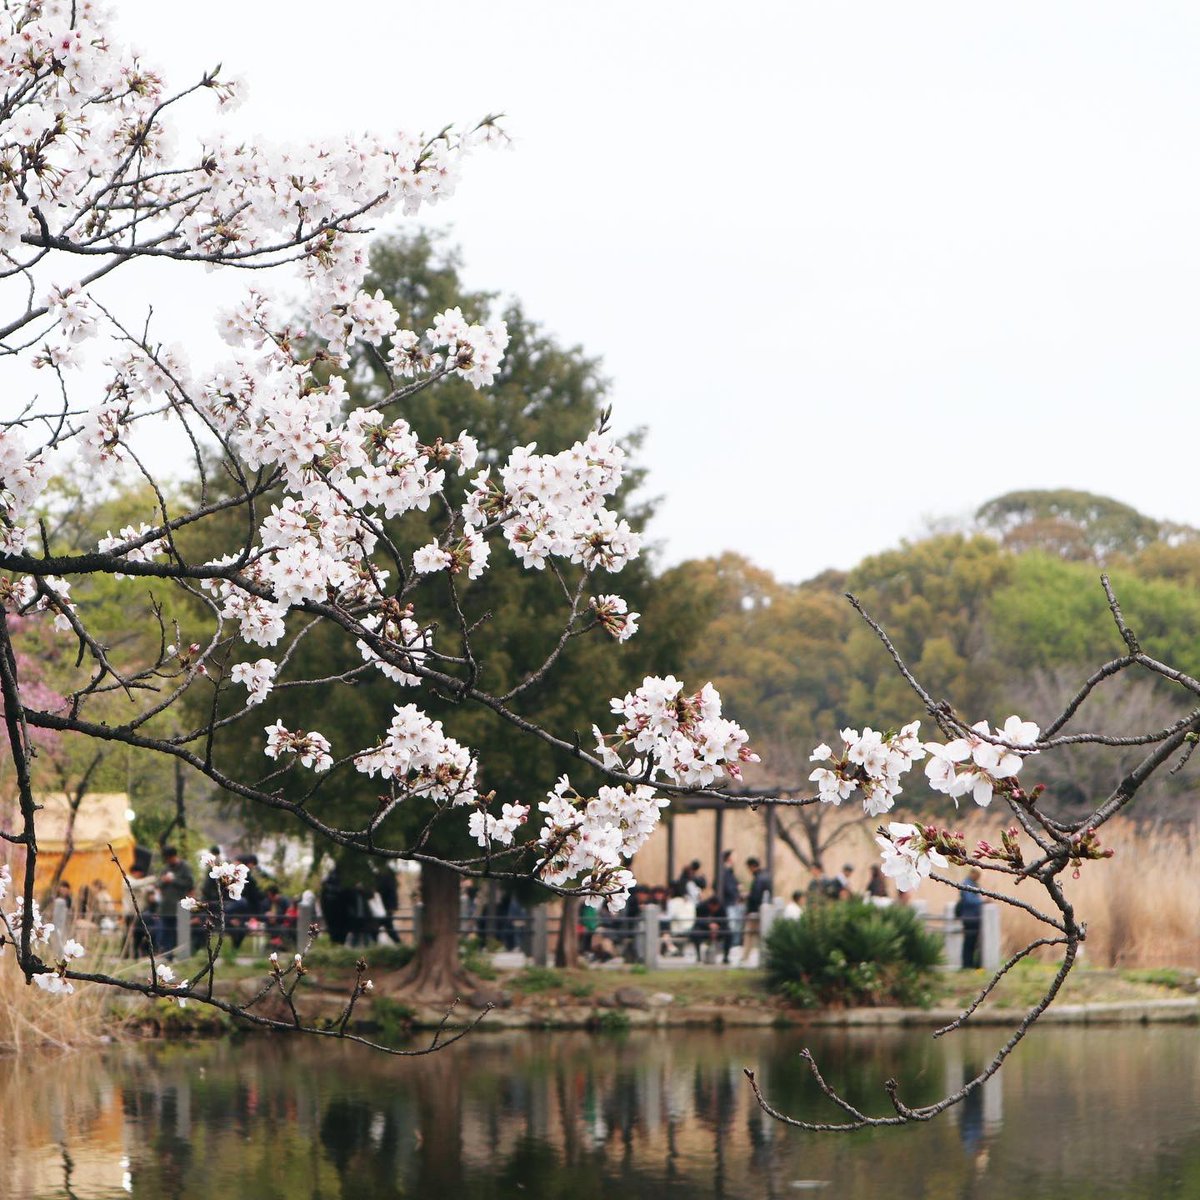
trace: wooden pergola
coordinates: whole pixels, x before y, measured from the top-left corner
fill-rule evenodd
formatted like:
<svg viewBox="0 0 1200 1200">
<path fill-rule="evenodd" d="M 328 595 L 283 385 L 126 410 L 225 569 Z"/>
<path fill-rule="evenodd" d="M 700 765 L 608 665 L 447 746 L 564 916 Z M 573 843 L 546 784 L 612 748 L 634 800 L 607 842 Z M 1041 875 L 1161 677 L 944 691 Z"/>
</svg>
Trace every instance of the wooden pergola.
<svg viewBox="0 0 1200 1200">
<path fill-rule="evenodd" d="M 762 808 L 765 830 L 765 869 L 774 881 L 775 847 L 777 831 L 777 811 L 775 805 L 755 803 L 771 798 L 801 794 L 794 789 L 747 789 L 730 795 L 740 806 L 754 810 Z M 730 806 L 726 800 L 713 797 L 684 795 L 673 799 L 671 805 L 672 814 L 688 813 L 710 810 L 714 812 L 713 875 L 714 887 L 719 885 L 722 856 L 724 849 L 724 815 Z M 667 820 L 667 868 L 668 884 L 676 879 L 675 815 Z"/>
</svg>

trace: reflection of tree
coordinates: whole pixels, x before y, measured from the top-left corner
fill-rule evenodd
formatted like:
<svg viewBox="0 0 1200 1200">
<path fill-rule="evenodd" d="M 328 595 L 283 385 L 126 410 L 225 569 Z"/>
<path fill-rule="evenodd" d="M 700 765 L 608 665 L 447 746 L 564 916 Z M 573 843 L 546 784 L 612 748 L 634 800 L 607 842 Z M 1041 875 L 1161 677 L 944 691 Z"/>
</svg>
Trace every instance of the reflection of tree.
<svg viewBox="0 0 1200 1200">
<path fill-rule="evenodd" d="M 459 1195 L 464 1185 L 463 1156 L 462 1064 L 457 1057 L 446 1053 L 439 1053 L 414 1061 L 417 1128 L 414 1132 L 419 1139 L 414 1195 L 451 1198 Z"/>
<path fill-rule="evenodd" d="M 887 1105 L 877 1080 L 892 1073 L 909 1096 L 962 1078 L 989 1043 L 968 1033 L 933 1042 L 926 1031 L 869 1030 L 767 1034 L 738 1031 L 631 1035 L 619 1041 L 572 1034 L 479 1036 L 456 1051 L 396 1067 L 363 1054 L 264 1041 L 72 1058 L 70 1071 L 0 1064 L 0 1145 L 10 1172 L 44 1154 L 42 1174 L 0 1175 L 0 1196 L 62 1194 L 63 1146 L 73 1160 L 72 1186 L 79 1195 L 115 1195 L 121 1155 L 131 1152 L 134 1196 L 211 1200 L 214 1196 L 296 1200 L 492 1200 L 591 1200 L 746 1199 L 795 1195 L 793 1180 L 826 1182 L 825 1196 L 875 1196 L 885 1179 L 890 1200 L 986 1194 L 1035 1200 L 1090 1194 L 1183 1197 L 1200 1173 L 1200 1138 L 1193 1116 L 1200 1104 L 1200 1071 L 1187 1029 L 1044 1031 L 1037 1059 L 1016 1054 L 1001 1082 L 1020 1097 L 999 1126 L 987 1094 L 965 1104 L 955 1119 L 843 1141 L 791 1135 L 767 1124 L 740 1081 L 739 1068 L 755 1064 L 776 1094 L 792 1093 L 799 1111 L 805 1069 L 795 1056 L 806 1043 L 830 1065 L 840 1086 L 874 1112 Z M 1136 1130 L 1140 1155 L 1111 1130 Z M 104 1148 L 105 1175 L 97 1174 L 96 1148 Z M 977 1173 L 987 1151 L 987 1178 Z"/>
</svg>

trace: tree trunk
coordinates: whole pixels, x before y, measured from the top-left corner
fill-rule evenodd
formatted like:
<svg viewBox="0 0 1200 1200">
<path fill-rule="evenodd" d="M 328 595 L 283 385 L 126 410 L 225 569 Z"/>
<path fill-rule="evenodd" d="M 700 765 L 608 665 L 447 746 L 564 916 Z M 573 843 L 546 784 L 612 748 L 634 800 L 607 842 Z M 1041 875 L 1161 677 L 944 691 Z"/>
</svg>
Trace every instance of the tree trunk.
<svg viewBox="0 0 1200 1200">
<path fill-rule="evenodd" d="M 577 968 L 579 963 L 578 916 L 579 897 L 567 896 L 563 898 L 560 923 L 555 950 L 555 966 L 561 968 Z"/>
<path fill-rule="evenodd" d="M 413 961 L 397 977 L 397 991 L 418 1000 L 449 1002 L 479 987 L 479 981 L 462 967 L 459 954 L 460 875 L 438 865 L 422 864 L 420 890 L 422 908 L 421 931 Z"/>
</svg>

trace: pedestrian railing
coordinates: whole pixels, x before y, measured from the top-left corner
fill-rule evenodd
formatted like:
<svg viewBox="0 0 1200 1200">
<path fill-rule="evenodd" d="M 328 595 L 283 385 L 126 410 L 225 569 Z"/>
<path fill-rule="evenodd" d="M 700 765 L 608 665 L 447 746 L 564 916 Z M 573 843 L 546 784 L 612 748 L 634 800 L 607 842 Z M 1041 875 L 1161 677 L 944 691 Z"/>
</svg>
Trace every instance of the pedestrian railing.
<svg viewBox="0 0 1200 1200">
<path fill-rule="evenodd" d="M 601 914 L 595 931 L 579 927 L 580 954 L 595 961 L 617 960 L 655 968 L 667 965 L 737 963 L 752 965 L 761 959 L 762 947 L 774 922 L 783 918 L 784 903 L 780 900 L 766 902 L 756 917 L 749 917 L 737 906 L 723 916 L 681 922 L 656 905 L 645 905 L 634 914 Z M 534 965 L 550 965 L 560 932 L 561 912 L 558 906 L 543 903 L 515 913 L 463 912 L 459 923 L 460 936 L 490 950 L 509 952 Z M 311 926 L 321 923 L 315 904 L 301 904 L 294 919 L 271 919 L 261 915 L 242 918 L 243 924 L 227 928 L 226 935 L 243 952 L 262 958 L 272 951 L 283 953 L 301 952 L 309 942 Z M 347 933 L 349 944 L 370 945 L 385 939 L 415 945 L 421 938 L 422 912 L 419 903 L 383 917 L 371 916 Z M 912 904 L 929 932 L 943 939 L 943 964 L 952 970 L 963 964 L 964 936 L 968 933 L 951 903 L 935 914 L 919 899 Z M 977 932 L 978 966 L 994 971 L 1001 963 L 1000 906 L 985 902 Z M 204 937 L 194 915 L 180 908 L 176 915 L 176 946 L 197 948 Z M 51 909 L 58 939 L 69 937 L 78 923 L 63 900 L 56 899 Z M 168 916 L 153 917 L 155 931 Z"/>
</svg>

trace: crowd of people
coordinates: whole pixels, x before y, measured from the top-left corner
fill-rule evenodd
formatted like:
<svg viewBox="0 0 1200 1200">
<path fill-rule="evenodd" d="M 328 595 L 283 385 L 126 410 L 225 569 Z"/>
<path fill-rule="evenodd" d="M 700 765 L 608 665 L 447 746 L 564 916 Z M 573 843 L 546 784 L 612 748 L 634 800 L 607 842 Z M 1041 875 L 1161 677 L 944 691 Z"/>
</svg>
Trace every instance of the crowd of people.
<svg viewBox="0 0 1200 1200">
<path fill-rule="evenodd" d="M 772 880 L 758 858 L 752 856 L 744 861 L 748 876 L 745 889 L 737 873 L 732 850 L 723 853 L 717 878 L 711 889 L 698 860 L 690 862 L 669 889 L 657 889 L 665 913 L 661 925 L 660 954 L 680 957 L 691 950 L 699 960 L 729 963 L 734 947 L 741 947 L 741 962 L 748 962 L 761 943 L 762 908 L 771 900 Z M 808 888 L 794 891 L 779 915 L 783 919 L 797 920 L 811 905 L 847 900 L 857 896 L 853 881 L 854 865 L 846 862 L 835 875 L 826 875 L 820 862 L 813 864 Z M 895 902 L 879 865 L 873 865 L 861 898 L 882 907 Z M 896 898 L 901 903 L 908 903 L 908 895 L 902 893 Z M 963 917 L 965 926 L 970 919 L 970 912 Z"/>
<path fill-rule="evenodd" d="M 205 873 L 198 884 L 195 871 L 174 845 L 166 845 L 160 850 L 161 866 L 154 872 L 152 853 L 139 847 L 122 889 L 119 916 L 125 932 L 126 952 L 137 958 L 146 955 L 153 946 L 154 953 L 168 957 L 179 950 L 181 928 L 189 929 L 191 944 L 181 952 L 187 954 L 204 942 L 210 915 L 221 913 L 226 937 L 237 950 L 248 935 L 262 933 L 272 948 L 281 948 L 294 942 L 301 898 L 288 898 L 261 867 L 256 854 L 244 854 L 232 860 L 245 865 L 248 874 L 238 900 L 218 895 L 219 883 Z M 181 923 L 181 902 L 189 896 L 205 905 Z M 220 848 L 213 846 L 209 852 L 221 859 Z"/>
<path fill-rule="evenodd" d="M 200 878 L 174 845 L 160 850 L 161 867 L 151 874 L 152 854 L 139 848 L 118 903 L 99 879 L 75 896 L 68 881 L 59 882 L 54 893 L 75 916 L 89 917 L 106 928 L 124 927 L 126 952 L 141 957 L 151 949 L 165 956 L 177 950 L 181 928 L 191 928 L 191 950 L 202 943 L 211 914 L 223 909 L 224 932 L 236 950 L 250 934 L 262 934 L 272 949 L 294 944 L 301 905 L 317 911 L 318 895 L 309 890 L 296 897 L 286 896 L 252 852 L 235 858 L 248 871 L 239 899 L 219 898 L 217 882 L 205 873 Z M 762 908 L 772 900 L 772 877 L 755 855 L 745 859 L 745 887 L 737 872 L 732 850 L 724 851 L 715 881 L 710 886 L 699 860 L 691 861 L 668 887 L 636 886 L 623 912 L 610 915 L 604 908 L 580 905 L 579 928 L 580 952 L 594 962 L 638 958 L 644 906 L 655 905 L 659 911 L 659 953 L 667 957 L 691 956 L 700 961 L 728 963 L 735 948 L 740 948 L 740 963 L 748 964 L 762 943 Z M 385 938 L 399 944 L 396 916 L 401 901 L 395 873 L 381 865 L 367 878 L 343 881 L 336 866 L 323 878 L 319 893 L 320 922 L 330 939 L 339 944 L 371 945 Z M 485 900 L 473 882 L 463 892 L 463 919 L 481 942 L 530 952 L 531 913 L 510 889 Z M 809 906 L 854 899 L 853 863 L 845 863 L 839 872 L 828 877 L 819 862 L 812 865 L 808 887 L 793 892 L 779 914 L 782 919 L 798 920 Z M 978 966 L 983 897 L 969 889 L 962 891 L 955 914 L 963 923 L 963 967 Z M 879 906 L 909 902 L 906 892 L 893 898 L 879 864 L 873 865 L 860 898 Z M 182 927 L 180 902 L 189 896 L 204 904 Z"/>
</svg>

